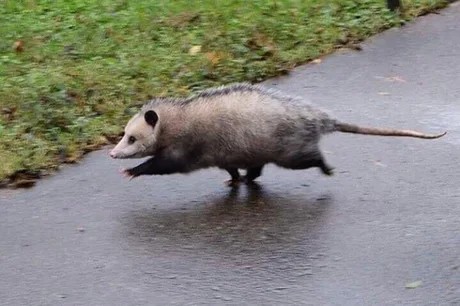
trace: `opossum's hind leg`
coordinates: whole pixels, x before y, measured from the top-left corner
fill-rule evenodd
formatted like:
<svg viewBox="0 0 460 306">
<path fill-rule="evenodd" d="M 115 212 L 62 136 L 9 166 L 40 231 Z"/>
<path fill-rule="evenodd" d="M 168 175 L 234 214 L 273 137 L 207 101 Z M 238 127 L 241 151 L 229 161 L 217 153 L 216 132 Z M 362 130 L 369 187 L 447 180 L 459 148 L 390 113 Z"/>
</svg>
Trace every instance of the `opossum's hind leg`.
<svg viewBox="0 0 460 306">
<path fill-rule="evenodd" d="M 318 161 L 318 166 L 325 175 L 332 176 L 334 173 L 334 168 L 328 165 L 325 161 L 323 157 Z"/>
<path fill-rule="evenodd" d="M 324 174 L 329 176 L 333 175 L 333 167 L 332 167 L 326 163 L 324 158 L 319 150 L 317 152 L 305 154 L 298 154 L 292 157 L 290 160 L 279 163 L 280 166 L 291 169 L 297 170 L 306 169 L 314 167 L 318 167 Z"/>
<path fill-rule="evenodd" d="M 253 183 L 255 179 L 261 176 L 262 172 L 263 166 L 259 167 L 248 168 L 247 171 L 245 178 L 245 182 L 248 183 Z"/>
<path fill-rule="evenodd" d="M 240 183 L 241 179 L 240 174 L 237 168 L 225 168 L 226 171 L 230 174 L 231 178 L 230 180 L 226 181 L 226 183 L 228 186 L 235 187 Z"/>
</svg>

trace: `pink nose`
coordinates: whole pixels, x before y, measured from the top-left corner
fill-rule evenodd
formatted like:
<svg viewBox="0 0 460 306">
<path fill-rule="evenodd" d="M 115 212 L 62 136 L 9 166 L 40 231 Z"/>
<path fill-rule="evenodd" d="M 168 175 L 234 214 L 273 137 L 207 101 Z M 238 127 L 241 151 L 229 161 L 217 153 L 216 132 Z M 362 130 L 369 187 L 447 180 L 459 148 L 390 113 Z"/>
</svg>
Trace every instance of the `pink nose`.
<svg viewBox="0 0 460 306">
<path fill-rule="evenodd" d="M 109 154 L 110 157 L 115 158 L 116 155 L 115 154 L 113 151 L 110 151 Z"/>
</svg>

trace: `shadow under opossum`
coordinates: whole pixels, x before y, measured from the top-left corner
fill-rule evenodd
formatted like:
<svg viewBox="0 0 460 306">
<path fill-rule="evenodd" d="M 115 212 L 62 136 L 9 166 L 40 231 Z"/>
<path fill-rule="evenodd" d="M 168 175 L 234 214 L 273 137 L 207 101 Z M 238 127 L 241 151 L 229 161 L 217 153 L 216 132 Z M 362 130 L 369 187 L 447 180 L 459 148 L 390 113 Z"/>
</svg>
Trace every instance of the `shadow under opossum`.
<svg viewBox="0 0 460 306">
<path fill-rule="evenodd" d="M 231 189 L 226 195 L 203 200 L 198 202 L 194 201 L 185 207 L 170 209 L 143 209 L 131 212 L 125 216 L 126 236 L 131 247 L 139 247 L 145 251 L 151 252 L 153 256 L 165 256 L 165 254 L 194 253 L 210 255 L 214 254 L 220 257 L 251 255 L 259 256 L 263 254 L 270 256 L 287 252 L 297 254 L 303 258 L 317 251 L 315 246 L 319 240 L 321 223 L 332 201 L 328 195 L 305 200 L 305 194 L 299 195 L 282 193 L 282 195 L 265 191 L 261 185 L 256 183 Z M 242 196 L 245 189 L 247 196 Z"/>
</svg>

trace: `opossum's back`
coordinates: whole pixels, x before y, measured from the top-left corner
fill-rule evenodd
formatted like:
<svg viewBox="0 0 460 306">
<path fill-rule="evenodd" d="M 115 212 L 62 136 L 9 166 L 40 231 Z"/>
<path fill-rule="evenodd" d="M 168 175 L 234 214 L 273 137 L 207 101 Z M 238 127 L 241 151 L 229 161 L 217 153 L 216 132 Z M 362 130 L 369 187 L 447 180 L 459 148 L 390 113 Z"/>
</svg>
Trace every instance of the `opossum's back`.
<svg viewBox="0 0 460 306">
<path fill-rule="evenodd" d="M 275 113 L 279 114 L 286 113 L 288 104 L 283 105 L 282 101 L 267 95 L 254 91 L 245 92 L 243 91 L 236 91 L 220 96 L 215 96 L 199 99 L 188 107 L 191 107 L 196 114 L 204 114 L 208 116 L 230 113 L 232 114 L 236 113 L 242 116 L 252 116 L 254 119 L 254 115 L 265 116 Z"/>
<path fill-rule="evenodd" d="M 252 138 L 252 143 L 257 143 L 261 141 L 267 141 L 267 138 L 278 137 L 291 134 L 295 134 L 302 130 L 308 130 L 309 134 L 317 132 L 320 133 L 323 125 L 327 124 L 331 121 L 327 114 L 302 101 L 291 98 L 280 97 L 257 91 L 237 91 L 218 97 L 214 97 L 203 99 L 193 106 L 194 117 L 200 117 L 200 121 L 208 124 L 215 130 L 238 136 L 234 139 Z"/>
</svg>

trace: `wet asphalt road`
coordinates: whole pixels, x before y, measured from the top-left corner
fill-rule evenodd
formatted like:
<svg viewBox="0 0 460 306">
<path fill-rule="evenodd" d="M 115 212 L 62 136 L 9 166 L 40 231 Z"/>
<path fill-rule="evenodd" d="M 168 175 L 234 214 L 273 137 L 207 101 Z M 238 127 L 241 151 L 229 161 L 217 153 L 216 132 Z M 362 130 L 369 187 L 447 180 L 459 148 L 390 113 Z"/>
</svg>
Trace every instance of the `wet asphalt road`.
<svg viewBox="0 0 460 306">
<path fill-rule="evenodd" d="M 362 52 L 344 51 L 325 58 L 321 64 L 301 67 L 290 76 L 268 81 L 266 84 L 297 95 L 308 96 L 343 119 L 357 123 L 417 129 L 428 132 L 450 131 L 447 136 L 438 140 L 400 139 L 339 134 L 330 135 L 321 143 L 327 159 L 337 170 L 333 178 L 322 176 L 317 170 L 291 171 L 268 167 L 259 182 L 259 188 L 242 188 L 232 191 L 222 184 L 228 174 L 215 170 L 202 171 L 187 176 L 147 177 L 128 182 L 116 173 L 121 163 L 107 158 L 105 150 L 91 154 L 80 165 L 66 168 L 53 177 L 42 180 L 33 190 L 0 190 L 0 305 L 222 305 L 460 305 L 460 173 L 457 167 L 460 162 L 460 5 L 456 4 L 440 14 L 426 16 L 402 29 L 388 31 L 366 42 Z M 416 289 L 405 289 L 406 284 L 421 281 Z M 132 165 L 134 161 L 122 161 L 121 165 Z"/>
</svg>

